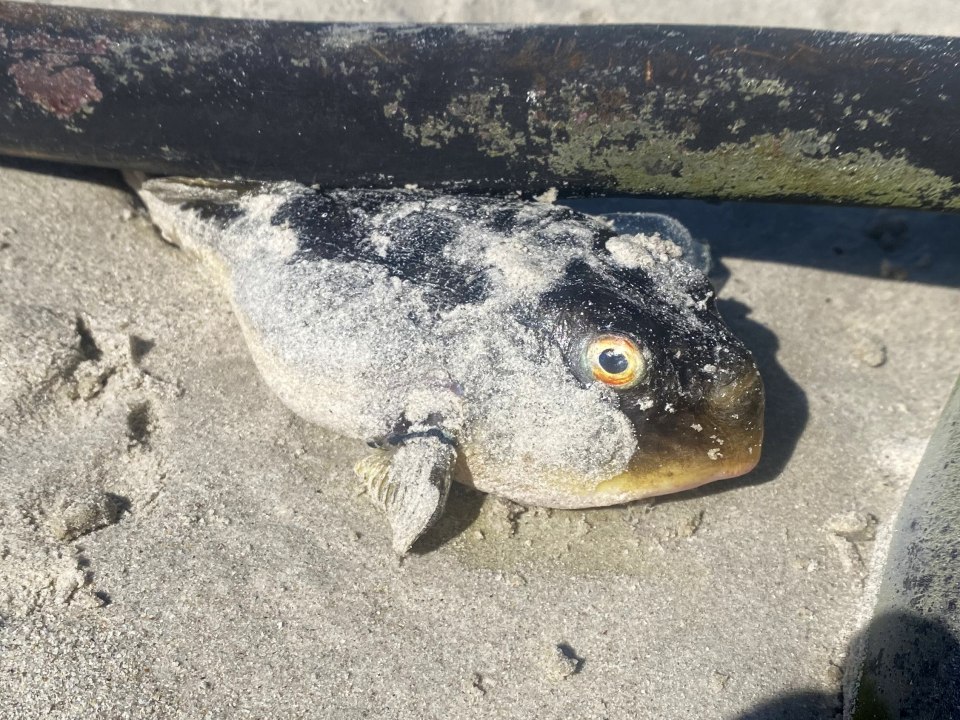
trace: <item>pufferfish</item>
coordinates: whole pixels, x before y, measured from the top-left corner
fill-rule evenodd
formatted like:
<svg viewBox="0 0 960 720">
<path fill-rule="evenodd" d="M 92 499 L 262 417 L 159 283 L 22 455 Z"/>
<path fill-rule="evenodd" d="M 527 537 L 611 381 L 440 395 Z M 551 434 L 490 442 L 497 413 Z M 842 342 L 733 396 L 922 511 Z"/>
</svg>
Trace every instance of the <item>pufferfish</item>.
<svg viewBox="0 0 960 720">
<path fill-rule="evenodd" d="M 442 194 L 420 190 L 320 190 L 296 183 L 133 178 L 133 184 L 165 239 L 199 256 L 229 296 L 253 358 L 268 386 L 298 416 L 342 435 L 365 440 L 373 451 L 355 466 L 371 497 L 390 521 L 394 551 L 403 555 L 442 513 L 452 480 L 525 504 L 557 508 L 608 506 L 679 491 L 748 472 L 758 463 L 762 443 L 764 395 L 760 375 L 751 354 L 720 318 L 711 285 L 702 272 L 684 261 L 668 229 L 679 226 L 650 216 L 654 232 L 619 232 L 614 224 L 564 207 L 518 199 Z"/>
</svg>

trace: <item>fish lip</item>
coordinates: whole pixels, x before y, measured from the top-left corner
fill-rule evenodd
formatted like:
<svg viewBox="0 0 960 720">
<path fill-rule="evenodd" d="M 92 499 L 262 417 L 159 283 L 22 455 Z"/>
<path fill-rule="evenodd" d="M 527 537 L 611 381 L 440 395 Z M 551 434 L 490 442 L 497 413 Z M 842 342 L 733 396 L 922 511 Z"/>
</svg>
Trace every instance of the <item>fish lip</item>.
<svg viewBox="0 0 960 720">
<path fill-rule="evenodd" d="M 713 482 L 740 476 L 753 470 L 761 458 L 759 433 L 750 449 L 729 458 L 711 460 L 705 455 L 677 460 L 654 467 L 629 469 L 599 482 L 587 483 L 582 479 L 565 474 L 540 478 L 540 482 L 523 487 L 506 487 L 502 482 L 492 479 L 484 473 L 475 474 L 469 450 L 458 459 L 458 470 L 454 477 L 458 482 L 485 492 L 490 492 L 524 504 L 561 509 L 579 509 L 620 505 L 641 499 L 686 491 Z M 637 458 L 635 454 L 630 463 L 635 465 Z"/>
<path fill-rule="evenodd" d="M 596 506 L 619 504 L 646 498 L 655 497 L 687 491 L 710 483 L 742 476 L 755 469 L 761 457 L 760 445 L 758 441 L 752 453 L 744 453 L 728 461 L 713 465 L 714 461 L 707 461 L 683 468 L 680 463 L 669 464 L 653 471 L 639 471 L 629 469 L 622 473 L 597 484 L 594 491 Z"/>
<path fill-rule="evenodd" d="M 707 399 L 699 406 L 673 416 L 673 423 L 649 437 L 638 436 L 638 446 L 623 472 L 598 483 L 594 489 L 596 505 L 618 503 L 686 491 L 709 483 L 741 476 L 753 471 L 761 459 L 764 434 L 765 400 L 762 379 L 756 369 L 741 375 L 726 387 L 727 394 L 719 403 L 716 395 Z"/>
</svg>

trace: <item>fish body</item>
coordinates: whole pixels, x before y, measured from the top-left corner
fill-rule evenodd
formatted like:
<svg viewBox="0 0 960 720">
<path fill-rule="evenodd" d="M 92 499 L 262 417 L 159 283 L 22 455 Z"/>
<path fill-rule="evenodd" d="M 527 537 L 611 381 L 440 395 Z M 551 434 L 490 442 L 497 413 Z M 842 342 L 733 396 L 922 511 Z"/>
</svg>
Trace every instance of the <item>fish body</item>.
<svg viewBox="0 0 960 720">
<path fill-rule="evenodd" d="M 764 391 L 751 354 L 721 321 L 709 282 L 701 272 L 681 259 L 679 247 L 661 232 L 621 234 L 608 223 L 564 207 L 512 199 L 451 195 L 415 190 L 318 190 L 295 183 L 222 182 L 168 178 L 144 181 L 137 189 L 165 238 L 200 256 L 229 295 L 254 359 L 269 386 L 297 415 L 338 433 L 367 441 L 376 450 L 357 467 L 393 527 L 395 549 L 404 553 L 441 512 L 451 478 L 522 503 L 561 508 L 601 506 L 672 492 L 749 471 L 760 457 Z"/>
</svg>

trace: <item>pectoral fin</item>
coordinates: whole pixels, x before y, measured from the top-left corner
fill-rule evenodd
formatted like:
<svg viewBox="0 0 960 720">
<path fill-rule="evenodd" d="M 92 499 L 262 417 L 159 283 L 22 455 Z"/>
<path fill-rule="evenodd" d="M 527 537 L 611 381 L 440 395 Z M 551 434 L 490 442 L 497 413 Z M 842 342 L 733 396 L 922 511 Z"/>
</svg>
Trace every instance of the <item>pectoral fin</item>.
<svg viewBox="0 0 960 720">
<path fill-rule="evenodd" d="M 372 501 L 385 512 L 392 529 L 394 551 L 401 555 L 406 554 L 418 538 L 433 524 L 443 511 L 449 490 L 456 458 L 456 449 L 438 437 L 427 436 L 409 439 L 398 447 L 387 450 L 381 450 L 361 460 L 354 469 L 364 481 Z"/>
</svg>

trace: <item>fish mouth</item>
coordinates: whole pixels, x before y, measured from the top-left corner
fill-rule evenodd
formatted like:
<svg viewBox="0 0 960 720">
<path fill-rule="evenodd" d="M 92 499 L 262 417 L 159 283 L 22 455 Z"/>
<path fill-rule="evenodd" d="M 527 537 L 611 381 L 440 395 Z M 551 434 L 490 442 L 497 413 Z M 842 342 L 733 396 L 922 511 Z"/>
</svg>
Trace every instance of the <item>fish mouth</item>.
<svg viewBox="0 0 960 720">
<path fill-rule="evenodd" d="M 702 401 L 686 409 L 680 408 L 645 424 L 645 430 L 637 439 L 637 447 L 623 471 L 603 479 L 589 479 L 570 473 L 555 470 L 532 474 L 506 471 L 477 447 L 465 446 L 458 462 L 457 480 L 469 486 L 506 497 L 517 502 L 538 506 L 568 509 L 610 506 L 691 489 L 711 482 L 740 476 L 752 470 L 760 460 L 763 437 L 764 398 L 759 374 L 754 371 L 741 376 L 733 382 L 720 385 L 705 395 Z"/>
<path fill-rule="evenodd" d="M 686 410 L 680 409 L 668 417 L 661 417 L 656 428 L 639 436 L 637 449 L 624 472 L 597 484 L 593 492 L 599 504 L 613 504 L 688 490 L 711 482 L 741 476 L 753 470 L 760 460 L 763 438 L 764 393 L 761 379 L 755 367 L 725 383 L 718 384 L 707 392 L 701 402 Z"/>
<path fill-rule="evenodd" d="M 644 456 L 635 455 L 626 471 L 599 483 L 593 491 L 599 505 L 618 504 L 635 500 L 685 491 L 716 481 L 741 476 L 754 469 L 760 458 L 761 439 L 756 440 L 735 456 L 727 458 L 720 454 L 707 456 L 703 458 L 690 456 L 678 459 L 657 460 Z"/>
</svg>

